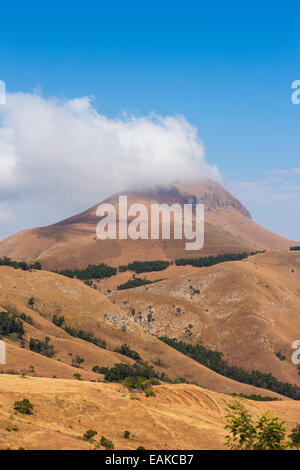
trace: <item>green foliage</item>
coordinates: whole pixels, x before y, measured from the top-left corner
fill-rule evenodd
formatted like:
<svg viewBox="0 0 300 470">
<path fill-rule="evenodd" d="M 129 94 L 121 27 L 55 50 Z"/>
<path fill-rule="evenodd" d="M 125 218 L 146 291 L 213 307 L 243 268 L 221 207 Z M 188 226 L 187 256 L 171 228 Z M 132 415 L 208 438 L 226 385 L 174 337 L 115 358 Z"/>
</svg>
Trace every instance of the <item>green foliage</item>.
<svg viewBox="0 0 300 470">
<path fill-rule="evenodd" d="M 155 397 L 156 395 L 156 394 L 153 389 L 149 388 L 151 389 L 146 390 L 146 393 L 145 394 L 147 398 L 151 397 Z"/>
<path fill-rule="evenodd" d="M 97 434 L 97 431 L 93 430 L 89 429 L 91 430 L 88 430 L 84 433 L 83 438 L 84 440 L 89 441 L 94 438 L 94 436 L 98 435 Z"/>
<path fill-rule="evenodd" d="M 33 406 L 29 399 L 25 398 L 21 401 L 16 401 L 14 404 L 14 409 L 19 412 L 23 414 L 32 414 L 33 412 Z"/>
<path fill-rule="evenodd" d="M 46 337 L 44 341 L 41 341 L 37 339 L 31 338 L 29 344 L 29 348 L 30 350 L 45 356 L 51 358 L 55 355 L 54 347 L 50 343 L 50 338 Z"/>
<path fill-rule="evenodd" d="M 75 270 L 68 269 L 60 271 L 59 274 L 72 278 L 76 278 L 82 280 L 83 280 L 109 278 L 117 273 L 117 269 L 113 267 L 107 265 L 102 263 L 98 265 L 88 265 L 88 267 L 82 270 L 78 269 L 73 269 Z"/>
<path fill-rule="evenodd" d="M 15 314 L 11 314 L 6 312 L 0 312 L 0 337 L 3 336 L 8 336 L 13 333 L 17 334 L 20 339 L 24 333 L 24 330 L 22 321 L 17 318 Z"/>
<path fill-rule="evenodd" d="M 300 387 L 287 383 L 281 382 L 275 378 L 271 373 L 264 373 L 257 370 L 248 371 L 240 367 L 229 365 L 223 358 L 223 354 L 217 351 L 213 351 L 205 347 L 201 344 L 193 345 L 164 336 L 159 338 L 161 340 L 172 347 L 218 373 L 233 380 L 273 391 L 280 394 L 284 395 L 296 400 L 300 400 Z"/>
<path fill-rule="evenodd" d="M 100 442 L 100 443 L 106 450 L 110 450 L 114 449 L 114 445 L 112 441 L 103 436 L 102 435 Z"/>
<path fill-rule="evenodd" d="M 242 393 L 236 394 L 237 393 L 233 393 L 230 395 L 243 398 L 256 401 L 278 401 L 279 399 L 275 397 L 263 396 L 256 394 L 246 394 Z"/>
<path fill-rule="evenodd" d="M 71 327 L 66 326 L 62 328 L 70 335 L 74 337 L 76 337 L 92 343 L 101 348 L 105 349 L 106 347 L 106 343 L 105 341 L 95 337 L 90 333 L 88 333 L 80 329 L 71 328 Z"/>
<path fill-rule="evenodd" d="M 278 352 L 275 352 L 275 355 L 282 361 L 286 360 L 286 356 L 280 351 L 276 351 Z"/>
<path fill-rule="evenodd" d="M 146 450 L 143 446 L 139 446 L 136 450 L 138 451 L 145 450 Z"/>
<path fill-rule="evenodd" d="M 34 323 L 31 316 L 28 315 L 24 313 L 21 313 L 20 318 L 22 320 L 31 325 L 35 324 Z"/>
<path fill-rule="evenodd" d="M 73 356 L 73 354 L 71 353 L 68 354 L 71 356 L 71 362 L 73 367 L 78 367 L 79 369 L 80 365 L 84 362 L 84 359 L 82 358 L 77 354 Z M 74 375 L 75 377 L 75 374 Z"/>
<path fill-rule="evenodd" d="M 296 446 L 300 446 L 300 424 L 298 424 L 292 429 L 292 433 L 289 436 L 289 437 L 294 445 Z"/>
<path fill-rule="evenodd" d="M 257 251 L 255 252 L 229 253 L 221 254 L 216 256 L 212 256 L 195 258 L 183 258 L 175 260 L 175 264 L 178 266 L 191 265 L 195 267 L 205 267 L 228 261 L 235 261 L 244 259 L 249 256 L 254 255 L 258 253 L 262 253 L 264 251 Z"/>
<path fill-rule="evenodd" d="M 92 371 L 96 372 L 96 367 L 98 373 L 104 374 L 106 380 L 110 382 L 120 382 L 125 381 L 125 385 L 129 388 L 135 388 L 143 390 L 147 388 L 150 385 L 158 383 L 157 379 L 158 377 L 153 367 L 148 365 L 147 363 L 143 363 L 139 362 L 132 365 L 120 363 L 116 364 L 113 368 L 95 366 Z"/>
<path fill-rule="evenodd" d="M 77 373 L 76 373 L 72 375 L 74 376 L 73 377 L 78 380 L 82 380 L 81 374 Z"/>
<path fill-rule="evenodd" d="M 154 282 L 146 279 L 136 278 L 135 279 L 131 279 L 126 282 L 121 284 L 118 287 L 117 285 L 117 290 L 121 290 L 133 288 L 149 284 L 153 283 Z"/>
<path fill-rule="evenodd" d="M 35 299 L 33 296 L 29 298 L 28 302 L 28 306 L 32 308 L 33 308 L 35 303 Z"/>
<path fill-rule="evenodd" d="M 52 318 L 52 322 L 57 326 L 62 328 L 71 336 L 79 338 L 92 343 L 101 348 L 105 349 L 106 347 L 106 343 L 105 341 L 100 339 L 93 336 L 93 334 L 89 333 L 86 332 L 81 329 L 72 328 L 66 325 L 64 325 L 65 320 L 64 316 L 60 316 L 54 315 Z"/>
<path fill-rule="evenodd" d="M 228 404 L 225 429 L 230 433 L 226 437 L 226 445 L 233 450 L 282 450 L 287 448 L 289 444 L 285 439 L 285 432 L 284 423 L 274 416 L 269 412 L 263 413 L 255 424 L 250 413 L 238 399 L 234 403 Z"/>
<path fill-rule="evenodd" d="M 130 349 L 130 347 L 126 344 L 124 344 L 120 347 L 118 347 L 114 349 L 114 352 L 116 352 L 123 355 L 133 359 L 136 361 L 137 361 L 141 360 L 141 356 L 135 351 Z"/>
<path fill-rule="evenodd" d="M 59 316 L 55 315 L 52 317 L 52 321 L 56 326 L 61 327 L 62 327 L 62 326 L 64 322 L 64 316 L 57 317 Z"/>
<path fill-rule="evenodd" d="M 19 262 L 15 261 L 14 262 L 11 258 L 4 256 L 6 257 L 0 258 L 0 266 L 8 266 L 12 267 L 16 269 L 29 270 L 33 269 L 37 270 L 41 270 L 41 266 L 40 262 L 36 262 L 32 264 L 28 264 L 24 261 Z"/>
<path fill-rule="evenodd" d="M 128 439 L 130 438 L 130 431 L 126 430 L 125 430 L 123 434 L 123 438 Z"/>
<path fill-rule="evenodd" d="M 127 265 L 119 266 L 119 271 L 122 272 L 129 271 L 127 270 L 133 271 L 138 274 L 146 272 L 159 271 L 165 270 L 170 264 L 170 262 L 161 260 L 157 260 L 155 261 L 134 261 L 134 262 Z"/>
</svg>

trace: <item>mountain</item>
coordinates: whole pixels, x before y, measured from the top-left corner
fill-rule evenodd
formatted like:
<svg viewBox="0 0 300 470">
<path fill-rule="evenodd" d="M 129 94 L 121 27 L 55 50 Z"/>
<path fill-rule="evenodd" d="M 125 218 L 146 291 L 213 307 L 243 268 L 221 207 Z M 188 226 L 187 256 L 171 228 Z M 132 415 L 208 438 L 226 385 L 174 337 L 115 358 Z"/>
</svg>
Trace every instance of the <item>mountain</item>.
<svg viewBox="0 0 300 470">
<path fill-rule="evenodd" d="M 145 204 L 148 209 L 152 203 L 163 204 L 205 203 L 205 240 L 203 249 L 198 251 L 185 251 L 185 240 L 160 240 L 99 240 L 96 236 L 96 226 L 100 219 L 96 214 L 98 204 L 81 213 L 49 226 L 27 230 L 11 236 L 0 242 L 0 256 L 8 256 L 19 260 L 34 261 L 40 261 L 45 269 L 58 270 L 69 268 L 82 268 L 90 264 L 98 264 L 103 262 L 116 266 L 136 260 L 172 259 L 182 257 L 190 257 L 212 255 L 228 252 L 238 252 L 263 249 L 285 250 L 297 242 L 277 235 L 260 226 L 252 220 L 249 211 L 232 195 L 216 182 L 210 179 L 204 179 L 194 182 L 175 181 L 169 188 L 146 189 L 142 191 L 132 191 L 116 194 L 102 202 L 113 204 L 118 216 L 118 207 L 119 195 L 126 194 L 128 198 L 128 205 L 136 202 Z"/>
<path fill-rule="evenodd" d="M 121 307 L 130 322 L 134 321 L 147 332 L 159 337 L 166 336 L 194 345 L 201 343 L 210 349 L 222 352 L 227 362 L 248 370 L 254 369 L 271 374 L 279 380 L 300 386 L 299 369 L 290 361 L 293 351 L 292 344 L 298 338 L 300 329 L 300 288 L 300 252 L 271 251 L 253 256 L 241 261 L 224 262 L 213 266 L 199 268 L 191 266 L 171 266 L 160 272 L 146 273 L 148 279 L 157 282 L 132 289 L 117 290 L 116 286 L 127 281 L 133 274 L 129 272 L 121 273 L 103 283 L 102 290 L 110 289 L 109 298 Z M 141 313 L 132 318 L 132 310 Z M 152 322 L 146 320 L 150 311 Z"/>
<path fill-rule="evenodd" d="M 190 382 L 195 382 L 206 388 L 225 393 L 253 393 L 263 395 L 281 397 L 271 391 L 240 383 L 220 375 L 170 347 L 133 322 L 129 322 L 121 307 L 113 303 L 97 290 L 87 286 L 79 280 L 71 279 L 54 273 L 43 271 L 24 271 L 8 267 L 0 267 L 0 312 L 7 312 L 19 316 L 24 313 L 28 318 L 23 321 L 24 333 L 22 340 L 13 334 L 3 337 L 7 350 L 6 365 L 0 365 L 0 372 L 20 374 L 22 370 L 33 368 L 32 376 L 65 379 L 71 379 L 77 371 L 84 380 L 103 380 L 103 375 L 92 371 L 93 366 L 112 367 L 117 363 L 133 364 L 135 360 L 113 351 L 125 343 L 145 361 L 154 366 L 159 374 L 165 373 L 171 380 L 182 378 Z M 100 347 L 90 342 L 71 335 L 68 331 L 54 324 L 52 320 L 54 315 L 64 318 L 64 326 L 77 330 L 81 330 L 106 343 L 106 348 Z M 48 357 L 29 349 L 30 338 L 44 341 L 47 336 L 55 352 L 54 357 Z M 78 355 L 85 360 L 79 368 L 73 368 L 70 354 Z M 29 299 L 34 299 L 34 304 L 29 308 Z"/>
</svg>

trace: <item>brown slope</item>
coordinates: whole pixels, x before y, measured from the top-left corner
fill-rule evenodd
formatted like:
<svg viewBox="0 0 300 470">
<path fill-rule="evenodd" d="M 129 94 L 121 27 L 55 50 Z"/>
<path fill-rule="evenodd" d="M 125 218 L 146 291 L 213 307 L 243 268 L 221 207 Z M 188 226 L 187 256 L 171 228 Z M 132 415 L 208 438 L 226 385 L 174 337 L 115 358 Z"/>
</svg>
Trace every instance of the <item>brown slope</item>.
<svg viewBox="0 0 300 470">
<path fill-rule="evenodd" d="M 227 393 L 259 393 L 265 395 L 276 395 L 271 392 L 235 382 L 219 375 L 176 351 L 143 330 L 140 326 L 130 322 L 120 308 L 112 303 L 98 291 L 91 288 L 78 281 L 49 272 L 37 271 L 28 272 L 0 266 L 0 306 L 8 311 L 19 313 L 23 312 L 32 317 L 34 326 L 24 323 L 26 334 L 26 349 L 22 349 L 18 341 L 5 338 L 8 348 L 7 364 L 0 366 L 1 371 L 13 370 L 17 372 L 32 365 L 37 375 L 49 377 L 55 376 L 69 379 L 74 373 L 80 372 L 85 379 L 98 379 L 99 375 L 92 373 L 91 369 L 95 365 L 112 367 L 116 362 L 131 362 L 133 361 L 112 351 L 125 342 L 134 350 L 138 351 L 142 358 L 152 364 L 159 359 L 166 365 L 156 369 L 173 379 L 183 377 L 192 382 L 196 382 L 207 388 Z M 54 314 L 64 316 L 66 324 L 74 328 L 80 328 L 106 341 L 108 349 L 102 349 L 85 341 L 71 337 L 66 332 L 52 324 L 51 319 Z M 30 337 L 44 339 L 46 335 L 50 338 L 56 352 L 55 358 L 50 359 L 27 350 Z M 71 368 L 69 353 L 78 354 L 85 360 L 80 370 Z M 31 296 L 35 298 L 34 310 L 27 308 L 28 300 Z"/>
<path fill-rule="evenodd" d="M 165 280 L 146 286 L 128 290 L 114 292 L 111 297 L 131 319 L 153 334 L 160 336 L 165 335 L 196 344 L 200 341 L 205 345 L 222 352 L 229 363 L 241 366 L 247 369 L 255 369 L 272 374 L 281 381 L 300 384 L 300 380 L 297 368 L 291 361 L 291 356 L 294 351 L 291 347 L 293 341 L 299 339 L 300 323 L 299 311 L 300 307 L 299 287 L 300 279 L 300 255 L 296 252 L 270 252 L 251 257 L 244 261 L 228 262 L 206 268 L 180 267 L 171 267 L 161 273 L 152 273 L 152 279 L 164 278 Z M 279 351 L 286 356 L 286 360 L 281 360 L 275 355 Z M 142 314 L 132 318 L 130 308 Z M 146 320 L 151 312 L 154 322 Z M 194 295 L 193 289 L 201 291 Z"/>
<path fill-rule="evenodd" d="M 143 393 L 134 398 L 129 394 L 125 397 L 121 396 L 120 385 L 68 380 L 30 377 L 23 379 L 18 376 L 2 375 L 0 382 L 1 403 L 0 418 L 0 449 L 18 449 L 22 447 L 29 450 L 49 449 L 53 450 L 74 449 L 91 449 L 90 443 L 79 439 L 89 428 L 97 431 L 97 441 L 103 435 L 112 440 L 117 450 L 134 450 L 139 446 L 149 449 L 201 449 L 205 450 L 224 449 L 224 445 L 226 432 L 224 428 L 227 403 L 233 401 L 232 397 L 209 391 L 194 385 L 163 385 L 155 387 L 156 397 L 146 398 Z M 255 419 L 268 410 L 286 422 L 287 435 L 300 420 L 300 403 L 295 401 L 261 402 L 242 400 Z M 28 398 L 34 406 L 34 414 L 29 417 L 13 413 L 13 403 L 24 398 Z M 5 427 L 17 424 L 18 432 L 7 432 Z M 129 430 L 131 435 L 129 440 L 122 437 L 124 430 Z"/>
<path fill-rule="evenodd" d="M 136 202 L 144 203 L 148 208 L 153 203 L 205 203 L 205 243 L 202 250 L 193 252 L 185 250 L 185 240 L 111 240 L 101 241 L 96 238 L 96 225 L 100 218 L 95 216 L 97 205 L 85 211 L 51 226 L 23 231 L 0 242 L 0 256 L 9 256 L 16 259 L 39 260 L 45 268 L 54 270 L 67 268 L 84 267 L 88 264 L 106 262 L 112 265 L 125 264 L 133 260 L 170 259 L 181 257 L 202 256 L 227 252 L 236 252 L 257 249 L 286 249 L 296 242 L 284 238 L 270 232 L 252 221 L 249 212 L 238 200 L 217 183 L 208 179 L 192 183 L 177 182 L 170 188 L 127 193 L 129 204 Z M 118 194 L 104 201 L 114 204 L 118 211 Z"/>
</svg>

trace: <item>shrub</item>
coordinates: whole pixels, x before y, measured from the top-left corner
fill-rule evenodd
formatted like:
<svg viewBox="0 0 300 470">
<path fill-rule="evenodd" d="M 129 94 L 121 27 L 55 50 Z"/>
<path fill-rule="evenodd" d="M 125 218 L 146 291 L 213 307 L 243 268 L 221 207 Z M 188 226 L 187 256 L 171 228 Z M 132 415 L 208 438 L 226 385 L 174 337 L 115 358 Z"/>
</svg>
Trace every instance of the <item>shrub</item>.
<svg viewBox="0 0 300 470">
<path fill-rule="evenodd" d="M 136 450 L 138 451 L 142 450 L 146 450 L 143 446 L 139 446 Z"/>
<path fill-rule="evenodd" d="M 292 443 L 299 447 L 300 443 L 300 424 L 298 424 L 292 429 L 292 433 L 289 436 L 290 440 L 291 438 Z"/>
<path fill-rule="evenodd" d="M 18 337 L 21 338 L 24 333 L 24 330 L 22 321 L 17 318 L 16 315 L 5 312 L 0 312 L 0 337 L 3 336 L 7 336 L 13 333 L 17 333 Z"/>
<path fill-rule="evenodd" d="M 31 325 L 35 324 L 34 323 L 31 317 L 31 316 L 28 315 L 24 313 L 21 313 L 20 318 L 22 320 Z"/>
<path fill-rule="evenodd" d="M 125 430 L 123 434 L 123 436 L 125 439 L 129 439 L 130 437 L 130 431 L 126 430 Z"/>
<path fill-rule="evenodd" d="M 137 361 L 142 359 L 141 358 L 140 355 L 135 351 L 130 349 L 130 347 L 126 344 L 124 344 L 120 347 L 118 347 L 114 349 L 114 352 L 116 352 L 123 355 L 133 359 Z"/>
<path fill-rule="evenodd" d="M 133 288 L 149 284 L 153 283 L 155 281 L 146 280 L 148 279 L 134 278 L 136 279 L 131 279 L 124 283 L 117 286 L 117 290 L 121 290 Z"/>
<path fill-rule="evenodd" d="M 83 357 L 82 359 L 77 353 L 74 357 L 72 353 L 69 353 L 69 356 L 71 356 L 71 363 L 73 367 L 75 367 L 79 368 L 80 366 L 84 361 Z"/>
<path fill-rule="evenodd" d="M 156 393 L 152 390 L 154 389 L 150 389 L 146 390 L 146 395 L 147 399 L 148 397 L 152 397 L 156 396 Z"/>
<path fill-rule="evenodd" d="M 60 327 L 63 325 L 65 318 L 64 320 L 64 316 L 57 317 L 59 316 L 55 315 L 52 317 L 52 321 L 56 326 Z"/>
<path fill-rule="evenodd" d="M 29 399 L 24 398 L 22 401 L 16 401 L 14 404 L 14 409 L 19 412 L 23 414 L 32 414 L 33 412 L 33 406 L 29 400 Z"/>
<path fill-rule="evenodd" d="M 74 376 L 73 377 L 77 379 L 78 380 L 82 380 L 81 375 L 82 374 L 76 373 L 72 375 Z"/>
<path fill-rule="evenodd" d="M 34 297 L 30 297 L 28 301 L 28 306 L 32 308 L 33 308 L 35 304 L 35 299 Z"/>
<path fill-rule="evenodd" d="M 103 436 L 102 435 L 100 442 L 100 443 L 106 450 L 110 450 L 114 449 L 114 445 L 112 441 Z"/>
<path fill-rule="evenodd" d="M 83 438 L 83 439 L 88 441 L 92 439 L 93 439 L 94 436 L 97 435 L 97 431 L 93 430 L 89 429 L 91 430 L 88 430 L 84 433 Z"/>
<path fill-rule="evenodd" d="M 55 354 L 54 347 L 50 343 L 50 338 L 46 337 L 44 341 L 41 341 L 37 339 L 31 338 L 29 344 L 29 348 L 30 350 L 45 356 L 48 357 L 52 358 Z"/>
</svg>

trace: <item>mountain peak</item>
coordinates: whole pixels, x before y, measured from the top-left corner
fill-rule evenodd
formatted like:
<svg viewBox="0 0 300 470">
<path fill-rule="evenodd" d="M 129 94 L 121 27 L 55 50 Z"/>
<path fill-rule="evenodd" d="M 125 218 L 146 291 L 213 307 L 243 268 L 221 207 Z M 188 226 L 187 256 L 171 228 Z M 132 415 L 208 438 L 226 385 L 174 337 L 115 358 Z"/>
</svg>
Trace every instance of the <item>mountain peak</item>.
<svg viewBox="0 0 300 470">
<path fill-rule="evenodd" d="M 189 202 L 194 203 L 201 203 L 205 205 L 205 210 L 209 212 L 213 212 L 219 209 L 226 209 L 230 208 L 239 212 L 244 216 L 250 219 L 252 218 L 250 213 L 244 205 L 228 191 L 215 181 L 210 178 L 203 178 L 199 180 L 190 181 L 178 180 L 173 183 L 173 186 L 177 188 L 184 197 L 184 202 L 187 203 Z"/>
</svg>

